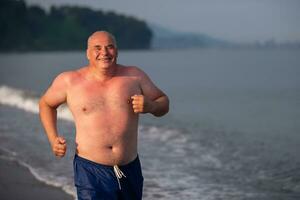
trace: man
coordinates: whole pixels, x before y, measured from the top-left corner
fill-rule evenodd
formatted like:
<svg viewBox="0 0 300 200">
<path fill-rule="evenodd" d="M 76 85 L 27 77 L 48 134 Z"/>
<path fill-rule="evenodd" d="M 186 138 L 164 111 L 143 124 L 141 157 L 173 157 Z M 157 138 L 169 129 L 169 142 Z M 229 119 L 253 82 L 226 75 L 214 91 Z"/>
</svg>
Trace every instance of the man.
<svg viewBox="0 0 300 200">
<path fill-rule="evenodd" d="M 156 116 L 161 116 L 167 113 L 169 109 L 169 99 L 161 90 L 157 88 L 146 74 L 136 67 L 117 65 L 117 58 L 118 52 L 115 39 L 110 33 L 103 31 L 97 31 L 88 38 L 87 56 L 89 65 L 74 71 L 64 72 L 57 76 L 44 95 L 40 98 L 40 117 L 54 154 L 59 157 L 64 157 L 67 148 L 66 140 L 58 134 L 56 126 L 57 115 L 56 108 L 66 102 L 75 120 L 76 134 L 76 154 L 74 158 L 74 178 L 79 200 L 88 199 L 106 199 L 110 200 L 119 199 L 128 199 L 133 200 L 142 198 L 143 179 L 140 164 L 137 153 L 137 136 L 139 113 L 150 113 Z"/>
</svg>

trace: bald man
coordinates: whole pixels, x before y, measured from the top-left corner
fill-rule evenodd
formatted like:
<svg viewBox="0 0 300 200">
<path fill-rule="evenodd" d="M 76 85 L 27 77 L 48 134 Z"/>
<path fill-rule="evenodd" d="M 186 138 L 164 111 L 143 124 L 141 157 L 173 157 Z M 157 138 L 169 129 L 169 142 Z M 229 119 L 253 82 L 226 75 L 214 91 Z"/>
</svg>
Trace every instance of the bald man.
<svg viewBox="0 0 300 200">
<path fill-rule="evenodd" d="M 88 38 L 87 57 L 89 61 L 88 65 L 77 70 L 64 72 L 58 75 L 40 100 L 39 104 L 40 112 L 40 117 L 54 154 L 59 157 L 63 157 L 67 149 L 66 141 L 57 131 L 57 115 L 56 108 L 66 102 L 74 118 L 76 130 L 76 153 L 74 157 L 74 179 L 79 200 L 88 199 L 106 199 L 110 200 L 123 199 L 133 200 L 142 199 L 143 179 L 140 162 L 138 157 L 137 144 L 139 113 L 150 113 L 157 117 L 165 115 L 169 109 L 169 99 L 150 79 L 145 72 L 136 67 L 117 64 L 118 51 L 116 41 L 113 35 L 104 31 L 97 31 Z"/>
</svg>

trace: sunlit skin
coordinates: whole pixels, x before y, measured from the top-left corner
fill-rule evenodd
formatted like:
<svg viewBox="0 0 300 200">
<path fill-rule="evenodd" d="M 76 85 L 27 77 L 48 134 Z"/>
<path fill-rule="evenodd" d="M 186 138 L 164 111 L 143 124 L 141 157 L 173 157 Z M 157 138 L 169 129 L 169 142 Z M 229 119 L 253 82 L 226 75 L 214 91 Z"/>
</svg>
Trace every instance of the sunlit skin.
<svg viewBox="0 0 300 200">
<path fill-rule="evenodd" d="M 54 154 L 59 157 L 63 157 L 66 153 L 67 149 L 67 144 L 65 139 L 57 133 L 56 122 L 56 109 L 60 105 L 66 102 L 74 118 L 76 130 L 76 152 L 80 156 L 98 163 L 109 165 L 123 165 L 128 163 L 135 159 L 137 155 L 137 142 L 139 113 L 150 113 L 156 116 L 161 116 L 167 113 L 169 108 L 169 101 L 167 96 L 159 89 L 154 84 L 147 75 L 143 71 L 136 67 L 130 66 L 124 66 L 117 64 L 118 49 L 113 38 L 108 32 L 99 31 L 90 36 L 88 40 L 87 57 L 89 61 L 89 65 L 74 71 L 63 72 L 55 78 L 52 84 L 41 98 L 39 103 L 41 120 L 46 132 Z"/>
</svg>

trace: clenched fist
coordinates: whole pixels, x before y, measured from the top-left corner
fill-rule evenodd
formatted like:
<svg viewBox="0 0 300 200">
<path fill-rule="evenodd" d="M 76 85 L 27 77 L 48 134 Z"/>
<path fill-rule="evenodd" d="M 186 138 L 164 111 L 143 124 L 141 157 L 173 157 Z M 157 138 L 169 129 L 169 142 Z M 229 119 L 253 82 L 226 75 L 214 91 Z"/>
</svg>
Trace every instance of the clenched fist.
<svg viewBox="0 0 300 200">
<path fill-rule="evenodd" d="M 65 155 L 67 147 L 66 140 L 62 137 L 56 137 L 53 143 L 52 144 L 52 150 L 55 155 L 59 157 L 63 157 Z"/>
<path fill-rule="evenodd" d="M 131 96 L 132 101 L 132 105 L 134 113 L 147 113 L 151 112 L 151 111 L 153 107 L 152 101 L 144 96 L 145 95 L 135 95 Z"/>
</svg>

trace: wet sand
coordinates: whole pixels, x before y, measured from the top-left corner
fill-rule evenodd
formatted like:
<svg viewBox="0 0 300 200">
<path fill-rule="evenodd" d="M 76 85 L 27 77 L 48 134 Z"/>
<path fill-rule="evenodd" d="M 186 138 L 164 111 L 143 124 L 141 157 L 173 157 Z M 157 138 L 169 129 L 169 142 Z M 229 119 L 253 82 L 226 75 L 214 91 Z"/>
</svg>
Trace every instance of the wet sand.
<svg viewBox="0 0 300 200">
<path fill-rule="evenodd" d="M 74 200 L 73 197 L 65 193 L 62 189 L 51 186 L 37 180 L 30 172 L 26 167 L 22 166 L 16 162 L 0 158 L 0 200 L 30 200 L 34 199 L 53 200 Z"/>
</svg>

